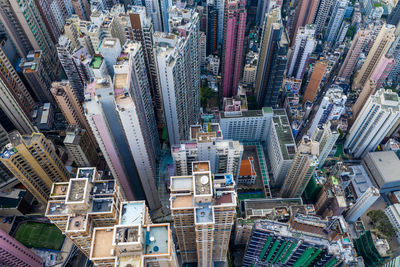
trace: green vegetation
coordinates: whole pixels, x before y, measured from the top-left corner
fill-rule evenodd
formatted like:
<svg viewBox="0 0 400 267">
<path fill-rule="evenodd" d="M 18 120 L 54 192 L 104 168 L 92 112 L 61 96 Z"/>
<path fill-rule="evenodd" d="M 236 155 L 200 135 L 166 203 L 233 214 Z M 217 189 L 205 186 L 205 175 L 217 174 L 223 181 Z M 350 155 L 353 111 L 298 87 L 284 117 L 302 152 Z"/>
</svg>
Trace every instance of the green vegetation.
<svg viewBox="0 0 400 267">
<path fill-rule="evenodd" d="M 355 34 L 356 33 L 356 29 L 357 29 L 355 25 L 350 25 L 346 34 L 346 37 L 354 38 L 353 37 Z"/>
<path fill-rule="evenodd" d="M 374 8 L 380 7 L 383 5 L 381 3 L 377 2 L 375 3 L 374 4 Z"/>
<path fill-rule="evenodd" d="M 32 222 L 27 222 L 21 225 L 20 225 L 14 237 L 16 239 L 23 244 L 28 247 L 40 248 L 45 249 L 56 250 L 60 250 L 63 244 L 65 237 L 61 232 L 55 225 L 46 223 Z"/>
<path fill-rule="evenodd" d="M 370 218 L 373 225 L 376 230 L 385 238 L 390 239 L 394 237 L 396 232 L 385 213 L 381 210 L 372 210 L 367 213 L 367 216 Z"/>
<path fill-rule="evenodd" d="M 200 88 L 201 102 L 201 106 L 205 109 L 207 106 L 208 100 L 209 100 L 214 97 L 214 93 L 212 89 L 207 86 L 206 87 L 202 87 Z"/>
</svg>

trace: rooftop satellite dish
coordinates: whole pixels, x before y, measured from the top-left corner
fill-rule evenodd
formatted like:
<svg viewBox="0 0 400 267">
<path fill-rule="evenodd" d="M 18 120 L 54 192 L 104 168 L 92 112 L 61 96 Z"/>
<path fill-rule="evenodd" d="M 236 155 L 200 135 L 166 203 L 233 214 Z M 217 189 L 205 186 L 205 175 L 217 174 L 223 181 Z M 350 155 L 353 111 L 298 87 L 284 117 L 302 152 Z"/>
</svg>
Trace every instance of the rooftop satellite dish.
<svg viewBox="0 0 400 267">
<path fill-rule="evenodd" d="M 201 178 L 201 182 L 203 185 L 207 184 L 209 179 L 208 180 L 208 176 L 202 176 Z"/>
</svg>

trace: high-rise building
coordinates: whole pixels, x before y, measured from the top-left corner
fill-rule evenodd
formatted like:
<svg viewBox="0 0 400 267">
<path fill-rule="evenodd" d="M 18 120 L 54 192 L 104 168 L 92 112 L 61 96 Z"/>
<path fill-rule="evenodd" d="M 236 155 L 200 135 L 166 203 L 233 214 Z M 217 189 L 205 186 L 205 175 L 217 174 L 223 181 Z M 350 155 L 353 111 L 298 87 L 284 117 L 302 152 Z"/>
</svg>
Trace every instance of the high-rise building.
<svg viewBox="0 0 400 267">
<path fill-rule="evenodd" d="M 356 158 L 362 158 L 369 152 L 375 150 L 376 148 L 386 135 L 393 127 L 397 122 L 400 117 L 400 103 L 398 95 L 390 90 L 380 89 L 375 94 L 370 96 L 364 105 L 352 126 L 347 137 L 344 147 Z"/>
<path fill-rule="evenodd" d="M 365 212 L 371 207 L 380 196 L 379 190 L 375 187 L 371 186 L 358 198 L 356 202 L 348 211 L 345 218 L 347 222 L 353 223 Z"/>
<path fill-rule="evenodd" d="M 13 16 L 16 21 L 18 21 L 20 28 L 25 34 L 30 43 L 30 46 L 35 50 L 42 50 L 43 66 L 50 78 L 54 80 L 57 79 L 60 73 L 61 69 L 60 63 L 56 55 L 56 48 L 53 41 L 43 20 L 35 2 L 24 0 L 18 2 L 10 1 L 12 12 L 6 14 L 9 17 Z M 30 49 L 23 54 L 24 56 L 33 49 Z"/>
<path fill-rule="evenodd" d="M 358 89 L 363 88 L 370 78 L 372 74 L 375 70 L 378 64 L 381 59 L 388 51 L 395 39 L 394 33 L 396 28 L 392 25 L 385 24 L 381 29 L 377 37 L 376 38 L 372 47 L 360 70 L 356 73 L 352 87 Z"/>
<path fill-rule="evenodd" d="M 388 15 L 387 23 L 392 25 L 397 26 L 400 20 L 400 3 L 397 3 L 395 7 L 392 10 L 389 16 Z"/>
<path fill-rule="evenodd" d="M 39 0 L 35 2 L 38 8 L 38 9 L 45 24 L 53 41 L 53 42 L 57 42 L 60 35 L 64 26 L 66 19 L 72 15 L 69 9 L 72 8 L 72 3 L 68 3 L 68 1 L 60 0 Z"/>
<path fill-rule="evenodd" d="M 96 79 L 85 88 L 85 101 L 84 106 L 85 114 L 94 135 L 110 170 L 115 180 L 120 183 L 121 189 L 124 194 L 126 199 L 131 200 L 145 200 L 145 195 L 140 180 L 138 172 L 131 153 L 130 148 L 116 109 L 113 85 L 110 76 Z"/>
<path fill-rule="evenodd" d="M 386 55 L 381 58 L 381 60 L 377 63 L 379 64 L 375 67 L 374 71 L 371 76 L 371 80 L 375 81 L 376 83 L 376 87 L 380 89 L 386 80 L 386 79 L 394 66 L 396 62 L 395 61 L 394 57 L 391 55 Z"/>
<path fill-rule="evenodd" d="M 338 120 L 345 111 L 345 104 L 347 100 L 347 96 L 343 93 L 343 89 L 338 86 L 331 86 L 326 92 L 321 102 L 313 119 L 310 127 L 308 131 L 309 136 L 313 136 L 314 132 L 318 126 L 322 125 L 331 120 Z"/>
<path fill-rule="evenodd" d="M 14 176 L 2 162 L 0 162 L 0 187 L 1 189 L 4 185 L 5 186 L 13 181 L 17 180 L 16 179 Z M 7 145 L 10 141 L 8 137 L 8 134 L 4 127 L 0 124 L 0 147 L 3 147 Z"/>
<path fill-rule="evenodd" d="M 345 192 L 339 182 L 338 178 L 331 176 L 328 180 L 324 185 L 317 197 L 317 200 L 315 204 L 315 209 L 316 213 L 324 218 L 334 216 L 340 216 L 344 212 L 347 207 L 346 197 Z"/>
<path fill-rule="evenodd" d="M 324 30 L 326 21 L 328 17 L 329 13 L 334 2 L 333 0 L 321 0 L 319 6 L 314 22 L 316 30 L 316 34 L 319 34 Z"/>
<path fill-rule="evenodd" d="M 158 76 L 158 71 L 157 64 L 155 58 L 153 43 L 153 32 L 154 34 L 153 26 L 149 17 L 146 17 L 145 12 L 147 12 L 147 7 L 144 11 L 144 8 L 140 6 L 133 6 L 130 11 L 128 11 L 133 32 L 133 35 L 131 39 L 141 43 L 146 67 L 146 70 L 149 82 L 151 93 L 152 100 L 157 121 L 158 124 L 163 125 L 165 124 L 164 112 L 161 93 L 160 84 Z"/>
<path fill-rule="evenodd" d="M 173 6 L 172 0 L 161 0 L 160 3 L 161 13 L 163 32 L 169 32 L 169 22 L 168 24 L 169 16 L 169 8 Z"/>
<path fill-rule="evenodd" d="M 172 146 L 171 152 L 174 162 L 175 170 L 175 174 L 179 176 L 188 175 L 193 175 L 192 162 L 197 161 L 209 161 L 210 163 L 211 172 L 216 173 L 232 173 L 235 179 L 237 178 L 239 170 L 240 161 L 242 158 L 243 146 L 240 142 L 231 140 L 222 140 L 222 134 L 218 124 L 212 124 L 208 126 L 210 130 L 205 129 L 204 132 L 199 125 L 193 126 L 191 127 L 192 137 L 190 141 L 183 142 L 179 145 Z"/>
<path fill-rule="evenodd" d="M 327 42 L 334 43 L 338 34 L 340 28 L 345 14 L 348 3 L 348 1 L 346 0 L 339 0 L 334 3 L 332 10 L 332 12 L 328 26 L 325 34 L 326 38 L 325 38 Z"/>
<path fill-rule="evenodd" d="M 373 80 L 368 80 L 370 81 L 366 83 L 362 89 L 355 103 L 353 104 L 352 109 L 352 121 L 355 121 L 359 113 L 366 103 L 370 96 L 374 93 L 377 88 L 376 82 Z"/>
<path fill-rule="evenodd" d="M 74 11 L 75 14 L 82 20 L 89 20 L 91 13 L 90 9 L 90 5 L 88 1 L 86 0 L 72 0 L 72 4 Z"/>
<path fill-rule="evenodd" d="M 235 184 L 232 174 L 212 174 L 209 162 L 192 162 L 192 168 L 193 172 L 191 176 L 175 176 L 171 177 L 170 188 L 171 192 L 170 199 L 171 212 L 173 220 L 179 248 L 181 252 L 182 263 L 192 263 L 197 262 L 199 266 L 212 266 L 214 262 L 226 262 L 230 236 L 236 212 L 236 199 Z"/>
<path fill-rule="evenodd" d="M 49 198 L 51 187 L 54 182 L 66 182 L 69 178 L 69 174 L 61 160 L 56 153 L 54 146 L 50 141 L 45 138 L 43 134 L 39 133 L 34 133 L 29 136 L 21 136 L 18 132 L 14 131 L 9 134 L 10 143 L 5 146 L 1 151 L 0 160 L 41 204 L 46 205 Z"/>
<path fill-rule="evenodd" d="M 369 39 L 370 30 L 367 30 L 361 29 L 359 30 L 358 30 L 352 42 L 352 44 L 350 48 L 342 65 L 338 74 L 338 77 L 344 78 L 345 80 L 349 80 L 351 75 L 352 75 L 355 68 L 360 57 L 360 55 L 364 48 L 368 39 Z"/>
<path fill-rule="evenodd" d="M 338 131 L 338 121 L 330 120 L 322 125 L 318 125 L 318 126 L 313 133 L 312 138 L 312 140 L 319 142 L 319 154 L 318 161 L 319 167 L 322 167 L 324 163 L 327 158 L 340 135 Z"/>
<path fill-rule="evenodd" d="M 32 97 L 28 90 L 23 83 L 15 70 L 13 66 L 2 49 L 0 49 L 0 65 L 2 66 L 0 70 L 1 87 L 4 88 L 0 91 L 7 91 L 7 95 L 12 96 L 14 102 L 18 103 L 19 105 L 20 112 L 25 113 L 24 117 L 31 117 L 31 113 L 35 104 L 35 102 Z M 3 103 L 0 107 L 6 113 L 7 108 L 3 104 L 10 105 L 12 101 L 9 101 L 10 103 L 3 102 Z M 13 112 L 15 117 L 19 112 Z M 24 132 L 22 129 L 18 128 L 19 131 Z"/>
<path fill-rule="evenodd" d="M 323 59 L 316 62 L 308 84 L 303 97 L 303 104 L 307 102 L 307 101 L 314 102 L 316 96 L 323 78 L 324 78 L 326 69 L 328 65 L 328 60 L 323 60 Z"/>
<path fill-rule="evenodd" d="M 44 65 L 46 64 L 43 57 L 42 51 L 38 50 L 34 51 L 30 51 L 28 55 L 20 61 L 19 67 L 33 92 L 38 100 L 43 103 L 49 102 L 54 104 L 55 103 L 49 90 L 51 83 L 51 79 L 46 70 Z"/>
<path fill-rule="evenodd" d="M 348 227 L 342 216 L 336 216 L 324 220 L 317 216 L 294 213 L 288 224 L 270 220 L 255 221 L 252 231 L 244 256 L 242 267 L 269 265 L 277 265 L 294 267 L 297 266 L 306 266 L 312 263 L 315 266 L 333 266 L 342 264 L 347 265 L 355 264 L 356 260 L 356 256 L 351 241 L 346 240 L 349 236 L 347 229 Z"/>
<path fill-rule="evenodd" d="M 175 34 L 155 33 L 154 37 L 156 56 L 160 77 L 160 83 L 168 133 L 168 138 L 171 145 L 175 144 L 179 144 L 181 140 L 187 140 L 190 135 L 190 125 L 197 124 L 199 115 L 200 104 L 199 87 L 200 86 L 199 73 L 198 49 L 194 51 L 198 46 L 198 20 L 196 15 L 194 19 L 192 26 L 187 26 L 194 29 L 187 31 L 187 38 L 180 37 Z"/>
<path fill-rule="evenodd" d="M 315 32 L 315 26 L 311 24 L 304 27 L 299 28 L 295 37 L 294 46 L 292 54 L 290 59 L 290 63 L 288 65 L 288 71 L 287 75 L 293 77 L 297 79 L 302 79 L 304 75 L 305 70 L 307 66 L 309 58 L 315 47 L 317 42 L 314 36 Z"/>
<path fill-rule="evenodd" d="M 273 187 L 281 187 L 290 167 L 293 159 L 296 153 L 297 148 L 292 133 L 289 120 L 284 109 L 274 109 L 273 112 L 272 123 L 270 127 L 268 137 L 266 141 L 267 145 L 268 157 L 270 165 L 270 170 L 272 173 L 272 178 L 270 182 Z"/>
<path fill-rule="evenodd" d="M 32 251 L 5 232 L 4 230 L 0 229 L 0 263 L 5 266 L 20 266 L 35 267 L 39 267 L 43 266 L 43 259 L 37 255 Z"/>
<path fill-rule="evenodd" d="M 176 255 L 174 239 L 172 237 L 172 230 L 169 223 L 163 223 L 153 224 L 150 218 L 148 210 L 144 201 L 121 202 L 119 221 L 117 225 L 105 227 L 95 227 L 93 231 L 93 237 L 90 249 L 90 260 L 97 266 L 136 266 L 140 267 L 153 266 L 178 267 L 179 262 Z"/>
<path fill-rule="evenodd" d="M 284 72 L 287 64 L 287 58 L 286 56 L 288 48 L 288 40 L 280 18 L 280 8 L 276 8 L 266 15 L 263 27 L 263 34 L 261 40 L 261 47 L 258 60 L 255 93 L 257 97 L 258 105 L 262 107 L 267 106 L 276 106 L 278 102 L 279 93 L 282 86 Z"/>
<path fill-rule="evenodd" d="M 152 25 L 154 25 L 154 30 L 157 31 L 163 31 L 162 24 L 162 19 L 161 15 L 159 2 L 154 0 L 145 0 L 145 6 L 146 16 L 149 18 L 151 18 Z"/>
<path fill-rule="evenodd" d="M 388 79 L 396 83 L 398 83 L 400 80 L 399 76 L 400 72 L 400 36 L 397 36 L 391 48 L 388 53 L 389 56 L 393 56 L 395 63 L 393 67 L 388 76 Z"/>
<path fill-rule="evenodd" d="M 73 45 L 73 41 L 65 35 L 61 35 L 58 40 L 57 49 L 59 59 L 71 86 L 79 100 L 82 101 L 83 99 L 84 88 L 87 80 L 88 80 L 83 67 L 79 57 L 78 59 L 73 56 L 76 47 Z M 95 59 L 92 60 L 95 61 Z"/>
<path fill-rule="evenodd" d="M 97 143 L 89 125 L 82 106 L 77 97 L 71 85 L 68 81 L 61 81 L 59 82 L 52 82 L 50 90 L 53 96 L 56 101 L 58 106 L 63 114 L 69 126 L 70 125 L 77 125 L 81 128 L 85 130 L 91 140 L 92 144 L 97 148 Z"/>
<path fill-rule="evenodd" d="M 260 110 L 234 111 L 235 112 L 227 111 L 220 111 L 220 125 L 225 139 L 229 139 L 241 141 L 255 141 L 257 142 L 262 141 L 266 141 L 267 139 L 272 120 L 273 112 L 272 108 L 268 107 L 265 107 Z"/>
<path fill-rule="evenodd" d="M 292 41 L 294 41 L 297 35 L 300 28 L 313 23 L 316 15 L 317 13 L 318 6 L 320 1 L 318 0 L 301 0 L 295 3 L 295 15 L 292 28 L 291 29 L 290 35 L 291 45 L 296 44 Z"/>
<path fill-rule="evenodd" d="M 146 73 L 146 68 L 143 56 L 143 50 L 140 43 L 131 41 L 126 43 L 114 67 L 114 95 L 117 112 L 122 125 L 122 129 L 127 141 L 136 166 L 145 195 L 150 208 L 155 209 L 161 207 L 156 184 L 156 162 L 160 147 L 157 128 L 150 93 L 150 88 Z"/>
<path fill-rule="evenodd" d="M 85 129 L 83 129 L 76 125 L 72 125 L 67 128 L 66 132 L 66 136 L 63 142 L 67 150 L 72 157 L 73 161 L 78 167 L 82 167 L 95 166 L 97 165 L 99 159 L 97 154 L 96 147 L 92 142 L 88 134 Z"/>
<path fill-rule="evenodd" d="M 105 61 L 109 75 L 113 77 L 114 73 L 114 66 L 116 62 L 118 57 L 121 53 L 122 49 L 120 41 L 118 38 L 109 37 L 105 38 L 104 38 L 100 44 L 98 49 Z"/>
<path fill-rule="evenodd" d="M 206 30 L 207 43 L 206 54 L 208 55 L 213 54 L 217 54 L 218 50 L 218 30 L 221 25 L 218 25 L 218 11 L 215 7 L 215 6 L 211 4 L 207 4 L 207 32 Z"/>
<path fill-rule="evenodd" d="M 54 224 L 89 258 L 91 248 L 93 231 L 95 227 L 106 227 L 118 224 L 121 211 L 121 203 L 124 199 L 121 193 L 121 188 L 116 184 L 114 180 L 107 180 L 102 177 L 102 172 L 98 172 L 95 167 L 90 167 L 86 168 L 78 168 L 76 176 L 68 181 L 62 183 L 58 182 L 52 184 L 50 198 L 47 205 L 45 216 Z"/>
<path fill-rule="evenodd" d="M 225 0 L 224 9 L 223 35 L 222 66 L 222 80 L 223 96 L 228 97 L 235 96 L 237 93 L 241 74 L 243 58 L 243 49 L 245 30 L 247 12 L 245 6 L 247 1 L 243 0 L 237 0 L 231 1 Z"/>
<path fill-rule="evenodd" d="M 296 153 L 293 159 L 282 187 L 280 193 L 282 197 L 300 197 L 303 193 L 309 181 L 313 175 L 314 171 L 318 165 L 319 147 L 319 143 L 310 139 L 306 136 L 304 136 L 299 145 Z"/>
</svg>

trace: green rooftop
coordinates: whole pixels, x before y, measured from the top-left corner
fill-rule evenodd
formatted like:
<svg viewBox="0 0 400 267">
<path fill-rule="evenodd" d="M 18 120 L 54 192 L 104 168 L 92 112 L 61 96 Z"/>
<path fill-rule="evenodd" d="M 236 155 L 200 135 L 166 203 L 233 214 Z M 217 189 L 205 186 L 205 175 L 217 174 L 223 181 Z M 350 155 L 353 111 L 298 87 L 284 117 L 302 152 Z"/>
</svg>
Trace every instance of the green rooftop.
<svg viewBox="0 0 400 267">
<path fill-rule="evenodd" d="M 102 63 L 103 59 L 102 57 L 98 56 L 94 56 L 92 61 L 90 65 L 91 65 L 91 67 L 95 69 L 99 69 Z"/>
<path fill-rule="evenodd" d="M 389 101 L 393 101 L 397 102 L 398 100 L 398 95 L 395 93 L 385 93 L 384 95 L 384 99 Z"/>
<path fill-rule="evenodd" d="M 285 111 L 283 110 L 285 109 L 274 109 L 273 112 L 273 120 L 275 127 L 276 132 L 278 137 L 282 153 L 284 160 L 293 159 L 294 156 L 296 152 L 296 146 L 295 142 L 293 138 L 292 131 L 290 124 Z"/>
</svg>

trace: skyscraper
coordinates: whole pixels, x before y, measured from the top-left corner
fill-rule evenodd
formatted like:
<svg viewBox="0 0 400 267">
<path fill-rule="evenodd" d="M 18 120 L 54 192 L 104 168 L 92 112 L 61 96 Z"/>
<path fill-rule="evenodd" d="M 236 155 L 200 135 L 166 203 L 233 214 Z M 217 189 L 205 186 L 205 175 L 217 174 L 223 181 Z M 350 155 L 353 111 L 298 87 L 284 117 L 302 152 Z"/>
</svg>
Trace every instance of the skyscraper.
<svg viewBox="0 0 400 267">
<path fill-rule="evenodd" d="M 145 0 L 145 6 L 146 16 L 149 18 L 151 18 L 151 21 L 155 31 L 163 31 L 162 24 L 162 16 L 160 8 L 159 1 L 151 0 Z"/>
<path fill-rule="evenodd" d="M 398 83 L 400 81 L 399 77 L 400 71 L 400 36 L 397 36 L 396 39 L 392 45 L 391 49 L 389 50 L 388 55 L 393 56 L 395 63 L 393 67 L 388 76 L 388 79 Z"/>
<path fill-rule="evenodd" d="M 317 13 L 315 17 L 314 23 L 316 28 L 316 34 L 318 34 L 322 32 L 325 26 L 326 21 L 328 17 L 329 13 L 334 1 L 332 0 L 321 0 L 320 3 Z"/>
<path fill-rule="evenodd" d="M 318 126 L 322 125 L 331 120 L 338 120 L 345 111 L 345 104 L 347 100 L 347 96 L 343 93 L 343 89 L 338 86 L 331 86 L 326 92 L 323 98 L 313 119 L 310 127 L 308 131 L 309 136 L 313 136 L 315 131 Z"/>
<path fill-rule="evenodd" d="M 73 55 L 76 48 L 73 44 L 73 41 L 65 35 L 61 35 L 58 41 L 57 47 L 57 51 L 59 59 L 71 86 L 79 100 L 82 101 L 83 97 L 84 89 L 87 78 L 85 75 L 85 71 L 81 65 L 80 59 L 76 59 Z"/>
<path fill-rule="evenodd" d="M 86 0 L 72 0 L 73 10 L 74 8 L 74 13 L 82 20 L 89 20 L 91 14 L 90 9 L 90 5 L 88 1 Z"/>
<path fill-rule="evenodd" d="M 95 148 L 97 147 L 97 143 L 94 137 L 85 115 L 83 108 L 69 82 L 64 80 L 60 82 L 52 82 L 50 90 L 53 96 L 56 101 L 58 106 L 63 114 L 69 126 L 70 125 L 77 125 L 84 129 L 88 135 L 91 141 Z"/>
<path fill-rule="evenodd" d="M 117 114 L 113 92 L 111 78 L 108 76 L 96 79 L 85 88 L 85 101 L 84 106 L 85 114 L 94 135 L 110 170 L 114 178 L 120 185 L 122 193 L 127 200 L 140 199 L 145 199 L 144 193 L 140 183 L 140 180 L 125 136 Z"/>
<path fill-rule="evenodd" d="M 139 6 L 133 6 L 128 12 L 133 32 L 132 40 L 134 40 L 141 43 L 142 48 L 146 67 L 146 70 L 149 82 L 151 95 L 155 113 L 156 115 L 157 123 L 161 125 L 165 124 L 164 112 L 161 93 L 160 84 L 158 76 L 158 70 L 155 58 L 153 43 L 153 35 L 154 33 L 153 26 L 149 17 L 146 17 L 145 11 L 148 12 L 143 7 Z"/>
<path fill-rule="evenodd" d="M 397 26 L 400 20 L 400 4 L 398 1 L 396 5 L 394 8 L 393 8 L 389 16 L 388 15 L 387 23 L 392 25 Z"/>
<path fill-rule="evenodd" d="M 356 158 L 362 158 L 369 152 L 375 150 L 378 145 L 397 122 L 400 117 L 400 103 L 398 95 L 390 90 L 380 89 L 373 95 L 371 95 L 363 106 L 351 128 L 347 137 L 344 147 Z"/>
<path fill-rule="evenodd" d="M 382 28 L 379 33 L 374 42 L 374 44 L 369 52 L 367 57 L 361 68 L 357 73 L 354 80 L 352 87 L 358 89 L 363 88 L 370 78 L 382 57 L 387 53 L 392 44 L 395 39 L 394 33 L 396 28 L 392 25 L 385 24 Z"/>
<path fill-rule="evenodd" d="M 319 167 L 322 167 L 324 163 L 327 158 L 340 135 L 338 131 L 338 121 L 332 120 L 331 120 L 321 125 L 320 125 L 316 128 L 312 137 L 312 140 L 319 142 L 319 154 L 318 161 Z"/>
<path fill-rule="evenodd" d="M 5 266 L 20 266 L 35 267 L 39 267 L 43 266 L 43 259 L 5 232 L 4 230 L 0 229 L 0 263 Z"/>
<path fill-rule="evenodd" d="M 379 190 L 375 187 L 371 186 L 358 198 L 356 202 L 348 211 L 345 218 L 347 222 L 353 223 L 365 212 L 371 207 L 380 196 Z"/>
<path fill-rule="evenodd" d="M 307 25 L 304 27 L 300 27 L 297 32 L 294 43 L 292 42 L 294 45 L 293 51 L 291 56 L 287 74 L 289 76 L 294 77 L 297 79 L 302 79 L 310 56 L 316 46 L 317 42 L 314 36 L 315 32 L 315 28 L 314 25 Z"/>
<path fill-rule="evenodd" d="M 92 142 L 88 134 L 85 129 L 81 129 L 78 125 L 72 125 L 67 127 L 66 132 L 66 136 L 63 142 L 65 147 L 71 156 L 75 164 L 79 167 L 83 167 L 96 166 L 99 159 L 97 154 L 96 147 Z"/>
<path fill-rule="evenodd" d="M 247 12 L 245 6 L 247 1 L 243 0 L 235 0 L 233 1 L 225 0 L 224 12 L 223 35 L 222 67 L 222 79 L 223 97 L 229 97 L 234 96 L 237 94 L 243 59 L 243 48 L 245 29 Z"/>
<path fill-rule="evenodd" d="M 177 34 L 154 33 L 154 40 L 161 89 L 169 140 L 170 144 L 178 144 L 182 140 L 187 140 L 189 137 L 190 125 L 197 124 L 199 118 L 200 102 L 199 90 L 200 86 L 199 49 L 199 25 L 198 14 L 193 11 L 175 8 L 171 9 L 170 18 L 170 30 Z"/>
<path fill-rule="evenodd" d="M 54 100 L 49 90 L 51 83 L 51 79 L 46 71 L 45 64 L 42 52 L 43 51 L 37 50 L 35 51 L 30 51 L 26 58 L 22 59 L 19 66 L 25 78 L 28 82 L 32 90 L 35 94 L 37 99 L 42 103 L 49 102 L 54 104 Z"/>
<path fill-rule="evenodd" d="M 366 103 L 370 96 L 374 94 L 374 93 L 377 88 L 376 82 L 373 80 L 369 80 L 364 86 L 361 91 L 357 98 L 356 102 L 353 104 L 352 109 L 352 120 L 355 121 L 359 113 Z"/>
<path fill-rule="evenodd" d="M 207 29 L 206 33 L 207 39 L 207 44 L 206 55 L 215 54 L 218 52 L 218 28 L 223 25 L 218 25 L 218 11 L 214 6 L 213 4 L 208 4 L 207 7 Z"/>
<path fill-rule="evenodd" d="M 323 78 L 324 78 L 326 69 L 328 65 L 329 61 L 323 59 L 316 62 L 308 84 L 303 97 L 303 104 L 307 102 L 307 101 L 314 102 L 316 96 Z"/>
<path fill-rule="evenodd" d="M 193 174 L 190 176 L 175 176 L 171 177 L 170 195 L 171 211 L 183 263 L 190 263 L 197 262 L 199 266 L 212 266 L 214 262 L 226 262 L 227 258 L 228 246 L 233 223 L 236 212 L 236 200 L 235 183 L 231 174 L 212 174 L 209 162 L 193 162 Z"/>
<path fill-rule="evenodd" d="M 332 12 L 326 33 L 325 32 L 326 37 L 325 40 L 331 43 L 334 43 L 335 41 L 344 17 L 348 3 L 348 1 L 346 0 L 340 0 L 336 1 L 333 7 Z"/>
<path fill-rule="evenodd" d="M 51 79 L 57 79 L 61 69 L 60 63 L 56 55 L 56 49 L 46 26 L 42 18 L 35 2 L 24 0 L 18 2 L 14 1 L 10 1 L 12 12 L 7 13 L 7 16 L 13 16 L 16 21 L 18 21 L 20 28 L 25 34 L 30 43 L 30 46 L 35 50 L 41 50 L 42 52 L 44 67 Z M 23 54 L 24 56 L 32 49 L 30 49 Z"/>
<path fill-rule="evenodd" d="M 370 30 L 367 30 L 362 29 L 358 30 L 352 42 L 352 44 L 350 48 L 342 65 L 338 74 L 338 77 L 344 78 L 345 80 L 349 80 L 350 76 L 352 75 L 357 63 L 361 53 L 365 47 L 366 43 L 369 38 Z"/>
<path fill-rule="evenodd" d="M 258 106 L 276 106 L 282 84 L 284 72 L 286 68 L 287 60 L 288 40 L 280 18 L 280 8 L 276 8 L 266 15 L 263 27 L 263 32 L 261 44 L 261 49 L 259 55 L 257 70 L 255 93 L 257 97 Z"/>
<path fill-rule="evenodd" d="M 319 143 L 310 139 L 305 135 L 297 149 L 296 155 L 294 157 L 290 168 L 288 172 L 282 187 L 280 193 L 282 197 L 301 197 L 308 183 L 312 176 L 314 171 L 318 164 L 319 148 Z"/>
<path fill-rule="evenodd" d="M 69 178 L 69 174 L 64 165 L 56 153 L 54 146 L 50 141 L 45 138 L 43 134 L 39 133 L 34 133 L 29 136 L 22 136 L 17 132 L 14 131 L 9 134 L 10 143 L 5 146 L 1 151 L 0 160 L 19 180 L 36 199 L 39 202 L 43 205 L 46 205 L 50 195 L 51 186 L 55 182 L 66 182 Z"/>
<path fill-rule="evenodd" d="M 375 69 L 371 76 L 371 80 L 375 81 L 376 83 L 377 88 L 381 88 L 385 81 L 395 64 L 396 63 L 394 57 L 391 55 L 384 55 L 380 60 L 375 68 Z"/>
<path fill-rule="evenodd" d="M 134 160 L 145 195 L 150 208 L 155 209 L 161 207 L 156 184 L 156 161 L 160 148 L 155 118 L 150 93 L 150 88 L 146 73 L 146 68 L 143 56 L 143 51 L 140 43 L 134 42 L 127 42 L 124 46 L 121 54 L 114 68 L 114 93 L 117 112 L 132 155 Z"/>
<path fill-rule="evenodd" d="M 30 117 L 34 106 L 35 102 L 28 90 L 23 83 L 15 70 L 13 66 L 2 49 L 0 47 L 0 63 L 2 67 L 0 70 L 0 78 L 2 82 L 1 87 L 5 86 L 2 90 L 6 90 L 13 98 L 15 102 L 19 103 L 19 108 L 21 112 L 25 113 L 25 116 Z M 3 111 L 7 113 L 4 104 L 8 105 L 11 103 L 1 102 L 4 103 L 0 107 Z M 13 116 L 17 116 L 18 112 L 12 113 L 16 114 Z M 18 128 L 19 131 L 24 132 L 22 129 Z"/>
<path fill-rule="evenodd" d="M 292 28 L 291 27 L 290 35 L 291 45 L 293 46 L 296 37 L 300 28 L 300 27 L 304 27 L 308 25 L 313 23 L 315 18 L 318 6 L 320 1 L 318 0 L 301 0 L 295 2 L 295 15 Z"/>
</svg>

